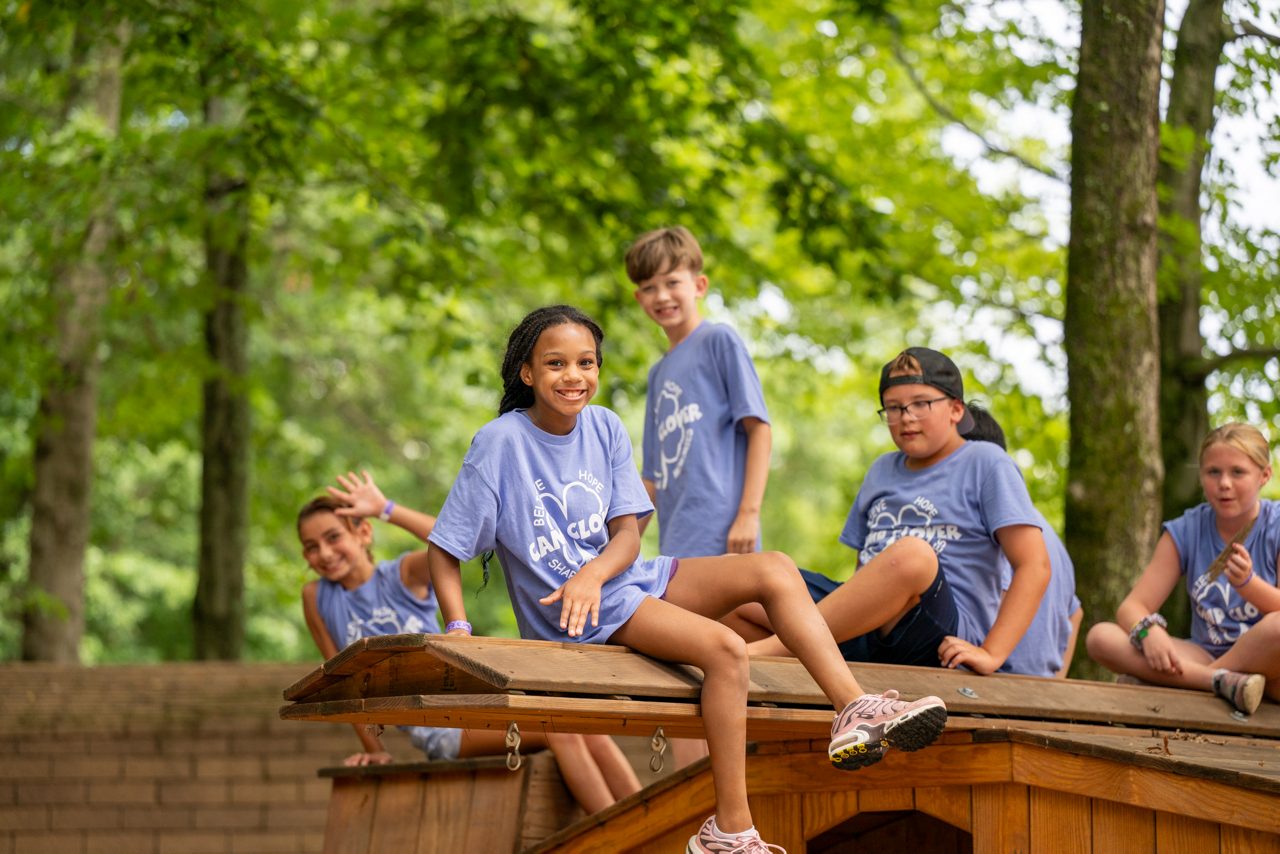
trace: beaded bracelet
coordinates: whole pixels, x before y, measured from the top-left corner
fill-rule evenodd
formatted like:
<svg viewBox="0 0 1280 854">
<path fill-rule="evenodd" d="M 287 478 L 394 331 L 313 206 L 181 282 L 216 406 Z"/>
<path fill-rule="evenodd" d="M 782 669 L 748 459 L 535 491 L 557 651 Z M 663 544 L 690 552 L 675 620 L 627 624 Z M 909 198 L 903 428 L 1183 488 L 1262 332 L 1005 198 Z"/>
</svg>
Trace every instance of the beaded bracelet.
<svg viewBox="0 0 1280 854">
<path fill-rule="evenodd" d="M 1167 629 L 1167 620 L 1158 613 L 1152 613 L 1142 618 L 1134 625 L 1129 634 L 1130 643 L 1139 651 L 1143 651 L 1143 641 L 1148 636 L 1150 627 L 1156 624 Z"/>
<path fill-rule="evenodd" d="M 464 629 L 467 635 L 472 635 L 472 627 L 471 623 L 465 620 L 456 620 L 447 622 L 445 629 L 446 634 L 457 629 Z"/>
</svg>

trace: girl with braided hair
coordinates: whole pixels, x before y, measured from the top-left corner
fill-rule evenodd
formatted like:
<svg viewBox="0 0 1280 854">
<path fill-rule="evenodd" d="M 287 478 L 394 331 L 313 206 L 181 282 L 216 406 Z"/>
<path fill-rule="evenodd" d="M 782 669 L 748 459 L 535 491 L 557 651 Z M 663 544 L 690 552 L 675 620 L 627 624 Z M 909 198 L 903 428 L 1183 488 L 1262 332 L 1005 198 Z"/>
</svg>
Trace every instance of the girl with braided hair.
<svg viewBox="0 0 1280 854">
<path fill-rule="evenodd" d="M 372 550 L 374 532 L 369 520 L 375 517 L 425 540 L 435 523 L 435 517 L 387 499 L 368 472 L 338 475 L 337 484 L 302 507 L 297 517 L 297 531 L 305 561 L 319 577 L 306 583 L 301 591 L 305 621 L 318 649 L 327 661 L 358 638 L 405 633 L 438 633 L 439 608 L 431 585 L 425 550 L 409 551 L 391 560 L 375 561 Z M 639 779 L 618 746 L 609 736 L 560 733 L 532 734 L 522 742 L 527 750 L 551 747 L 567 787 L 586 813 L 593 813 L 640 789 Z M 419 726 L 399 727 L 430 761 L 502 754 L 506 749 L 502 732 Z M 364 750 L 346 758 L 344 765 L 359 766 L 391 763 L 393 759 L 374 728 L 352 724 Z"/>
<path fill-rule="evenodd" d="M 717 619 L 747 601 L 760 601 L 777 631 L 838 710 L 828 755 L 837 767 L 852 770 L 879 760 L 888 746 L 917 750 L 934 740 L 946 722 L 945 706 L 935 697 L 904 704 L 892 690 L 884 696 L 864 694 L 841 657 L 790 557 L 774 552 L 691 558 L 641 558 L 637 518 L 654 511 L 632 458 L 632 444 L 619 418 L 607 408 L 588 405 L 598 385 L 603 332 L 579 310 L 564 305 L 541 308 L 527 315 L 511 334 L 502 367 L 504 389 L 498 417 L 477 432 L 429 539 L 428 562 L 448 633 L 468 635 L 459 563 L 493 549 L 501 562 L 522 637 L 539 640 L 622 644 L 659 659 L 696 666 L 703 671 L 701 702 L 717 804 L 716 812 L 690 841 L 687 851 L 768 851 L 752 824 L 745 781 L 746 706 L 749 668 L 745 642 Z"/>
</svg>

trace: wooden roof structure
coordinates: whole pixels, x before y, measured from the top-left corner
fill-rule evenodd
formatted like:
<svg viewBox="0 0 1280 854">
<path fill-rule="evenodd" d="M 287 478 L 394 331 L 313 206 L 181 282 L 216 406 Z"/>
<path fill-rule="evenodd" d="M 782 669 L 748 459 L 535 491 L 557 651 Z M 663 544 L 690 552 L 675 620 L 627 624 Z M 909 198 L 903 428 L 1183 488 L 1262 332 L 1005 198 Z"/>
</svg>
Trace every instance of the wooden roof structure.
<svg viewBox="0 0 1280 854">
<path fill-rule="evenodd" d="M 882 763 L 854 773 L 835 771 L 824 758 L 832 710 L 802 666 L 791 658 L 752 659 L 748 712 L 748 778 L 752 807 L 765 838 L 794 851 L 838 851 L 848 844 L 876 842 L 927 850 L 1280 851 L 1280 706 L 1268 702 L 1247 718 L 1206 692 L 878 665 L 849 665 L 860 682 L 870 692 L 895 687 L 906 699 L 933 693 L 946 701 L 951 717 L 938 744 L 917 753 L 890 752 Z M 701 676 L 695 668 L 658 662 L 622 647 L 434 635 L 398 635 L 359 640 L 285 691 L 284 719 L 466 727 L 599 733 L 651 736 L 660 726 L 667 737 L 703 736 L 698 700 Z M 527 851 L 669 850 L 688 837 L 713 806 L 709 770 L 699 762 L 603 812 L 561 828 Z"/>
</svg>

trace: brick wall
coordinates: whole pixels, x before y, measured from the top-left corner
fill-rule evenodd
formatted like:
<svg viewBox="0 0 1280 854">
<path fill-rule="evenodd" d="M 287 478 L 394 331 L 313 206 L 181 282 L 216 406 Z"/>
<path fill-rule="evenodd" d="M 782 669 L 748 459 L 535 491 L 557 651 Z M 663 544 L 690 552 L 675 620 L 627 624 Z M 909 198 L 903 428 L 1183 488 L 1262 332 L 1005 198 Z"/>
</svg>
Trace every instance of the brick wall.
<svg viewBox="0 0 1280 854">
<path fill-rule="evenodd" d="M 330 784 L 316 776 L 317 768 L 335 764 L 360 747 L 349 725 L 279 721 L 282 690 L 312 669 L 309 665 L 196 663 L 88 668 L 41 664 L 11 663 L 0 666 L 0 854 L 92 854 L 195 854 L 217 852 L 281 854 L 320 851 Z M 399 733 L 389 732 L 385 740 L 397 757 L 412 758 L 412 749 Z"/>
</svg>

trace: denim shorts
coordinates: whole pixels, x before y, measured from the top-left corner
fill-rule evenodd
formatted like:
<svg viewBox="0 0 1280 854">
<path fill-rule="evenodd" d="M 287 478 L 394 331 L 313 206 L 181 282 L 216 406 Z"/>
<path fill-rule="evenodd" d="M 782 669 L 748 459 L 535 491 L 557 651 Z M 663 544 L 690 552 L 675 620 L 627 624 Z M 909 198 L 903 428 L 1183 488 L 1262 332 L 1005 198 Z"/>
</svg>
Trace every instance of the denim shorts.
<svg viewBox="0 0 1280 854">
<path fill-rule="evenodd" d="M 937 667 L 941 665 L 937 650 L 946 636 L 956 634 L 958 629 L 958 612 L 950 586 L 946 582 L 944 572 L 940 568 L 930 587 L 921 594 L 920 602 L 906 613 L 888 634 L 882 636 L 878 630 L 838 643 L 841 653 L 846 661 Z M 821 601 L 841 584 L 816 572 L 800 569 L 814 603 Z"/>
</svg>

